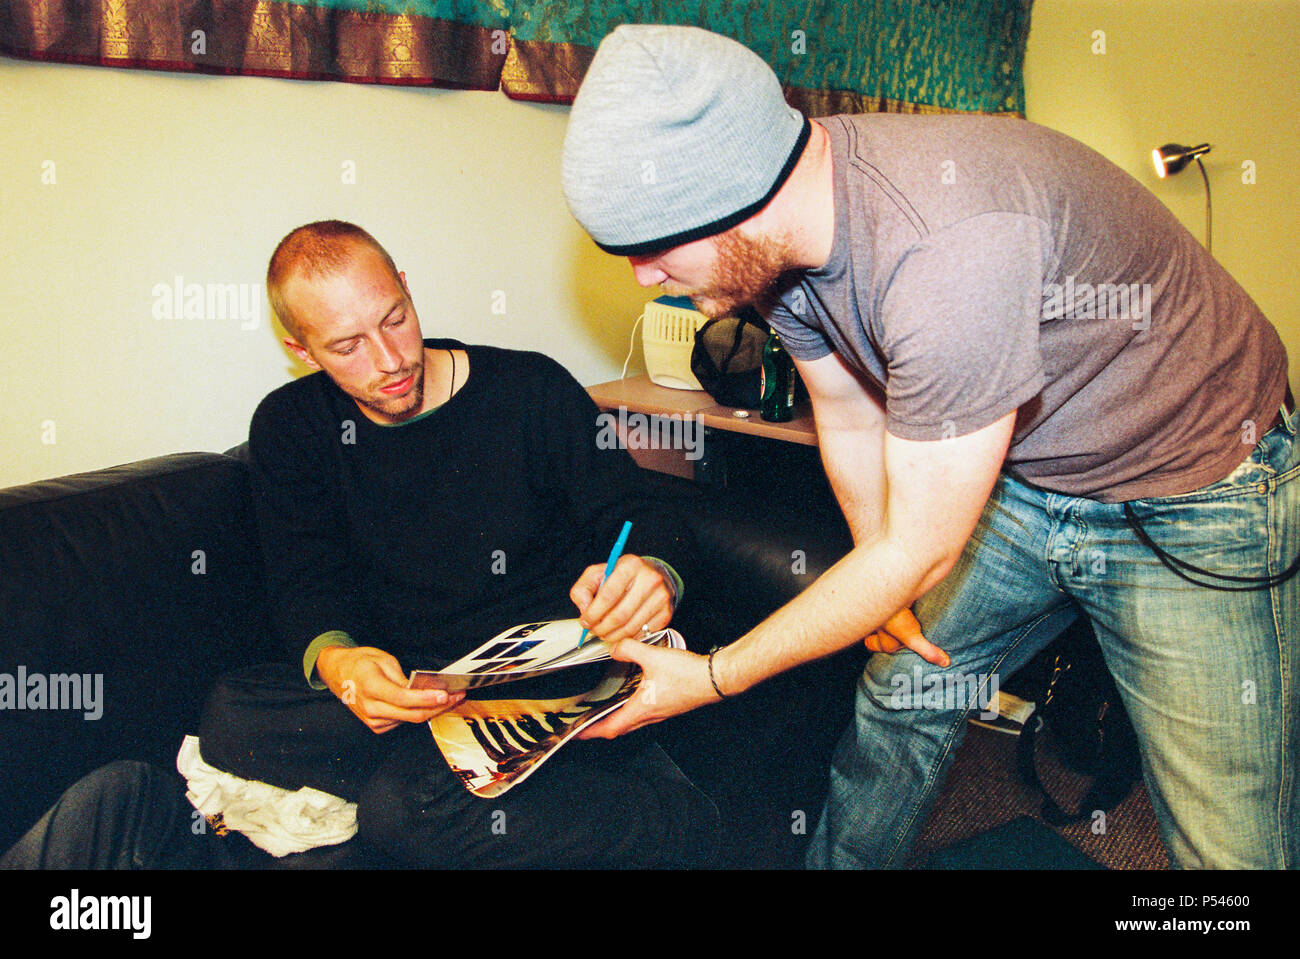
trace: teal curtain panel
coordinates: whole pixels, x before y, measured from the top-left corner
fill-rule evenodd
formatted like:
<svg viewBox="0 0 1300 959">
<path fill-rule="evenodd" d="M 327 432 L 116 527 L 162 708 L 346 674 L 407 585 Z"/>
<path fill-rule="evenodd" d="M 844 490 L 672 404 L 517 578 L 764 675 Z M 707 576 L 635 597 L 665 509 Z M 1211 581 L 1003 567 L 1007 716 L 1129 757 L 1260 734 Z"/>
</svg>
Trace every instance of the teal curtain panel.
<svg viewBox="0 0 1300 959">
<path fill-rule="evenodd" d="M 714 0 L 620 0 L 609 2 L 534 0 L 33 0 L 0 0 L 0 53 L 17 58 L 108 66 L 505 91 L 513 99 L 570 102 L 602 36 L 622 22 L 698 25 L 742 41 L 771 64 L 781 78 L 791 102 L 811 115 L 865 111 L 928 112 L 968 111 L 1024 115 L 1023 60 L 1033 0 Z"/>
</svg>

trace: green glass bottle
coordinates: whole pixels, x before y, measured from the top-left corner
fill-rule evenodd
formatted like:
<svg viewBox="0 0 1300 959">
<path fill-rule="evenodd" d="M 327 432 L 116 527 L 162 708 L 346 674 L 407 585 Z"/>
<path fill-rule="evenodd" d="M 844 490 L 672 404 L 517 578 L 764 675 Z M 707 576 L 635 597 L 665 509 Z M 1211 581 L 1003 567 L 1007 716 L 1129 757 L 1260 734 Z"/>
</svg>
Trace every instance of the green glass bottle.
<svg viewBox="0 0 1300 959">
<path fill-rule="evenodd" d="M 761 385 L 761 419 L 771 422 L 789 422 L 793 417 L 795 382 L 795 369 L 792 360 L 781 344 L 776 332 L 772 330 L 763 351 Z"/>
</svg>

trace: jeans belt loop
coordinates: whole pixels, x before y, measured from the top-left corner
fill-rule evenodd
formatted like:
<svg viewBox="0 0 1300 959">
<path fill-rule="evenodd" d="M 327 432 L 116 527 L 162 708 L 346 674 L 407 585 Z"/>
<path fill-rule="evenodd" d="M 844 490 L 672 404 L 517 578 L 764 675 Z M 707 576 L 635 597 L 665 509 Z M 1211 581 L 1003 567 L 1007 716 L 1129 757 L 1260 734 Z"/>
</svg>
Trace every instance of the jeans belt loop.
<svg viewBox="0 0 1300 959">
<path fill-rule="evenodd" d="M 1289 420 L 1294 416 L 1296 408 L 1294 399 L 1289 384 L 1287 384 L 1284 400 L 1282 405 L 1274 415 L 1269 423 L 1259 435 L 1264 435 L 1281 423 L 1284 416 Z"/>
</svg>

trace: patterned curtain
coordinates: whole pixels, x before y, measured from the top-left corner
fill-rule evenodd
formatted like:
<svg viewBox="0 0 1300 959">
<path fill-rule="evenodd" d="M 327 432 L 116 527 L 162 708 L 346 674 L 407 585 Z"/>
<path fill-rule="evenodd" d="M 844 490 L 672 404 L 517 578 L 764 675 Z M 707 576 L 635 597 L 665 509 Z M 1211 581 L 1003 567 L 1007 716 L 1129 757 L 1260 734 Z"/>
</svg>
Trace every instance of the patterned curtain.
<svg viewBox="0 0 1300 959">
<path fill-rule="evenodd" d="M 517 99 L 570 102 L 602 36 L 621 22 L 695 24 L 739 39 L 769 62 L 785 84 L 789 101 L 811 115 L 871 111 L 928 112 L 968 111 L 1023 114 L 1023 58 L 1033 0 L 629 0 L 562 2 L 555 0 L 0 0 L 0 53 L 30 59 L 110 66 L 495 90 Z"/>
</svg>

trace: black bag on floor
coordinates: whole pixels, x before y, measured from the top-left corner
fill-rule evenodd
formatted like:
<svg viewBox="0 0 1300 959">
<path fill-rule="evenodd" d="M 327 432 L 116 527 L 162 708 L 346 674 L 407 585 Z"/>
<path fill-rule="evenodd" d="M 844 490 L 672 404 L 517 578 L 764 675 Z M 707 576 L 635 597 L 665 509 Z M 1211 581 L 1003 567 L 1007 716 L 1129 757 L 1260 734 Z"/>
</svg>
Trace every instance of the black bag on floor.
<svg viewBox="0 0 1300 959">
<path fill-rule="evenodd" d="M 1020 735 L 1017 750 L 1017 765 L 1024 782 L 1043 793 L 1042 819 L 1055 826 L 1083 821 L 1097 810 L 1109 811 L 1125 799 L 1140 775 L 1140 756 L 1135 733 L 1087 618 L 1081 617 L 1036 660 L 1040 672 L 1027 694 L 1037 705 Z M 1094 779 L 1075 813 L 1066 812 L 1043 786 L 1034 763 L 1037 733 L 1047 727 L 1065 765 Z"/>
</svg>

